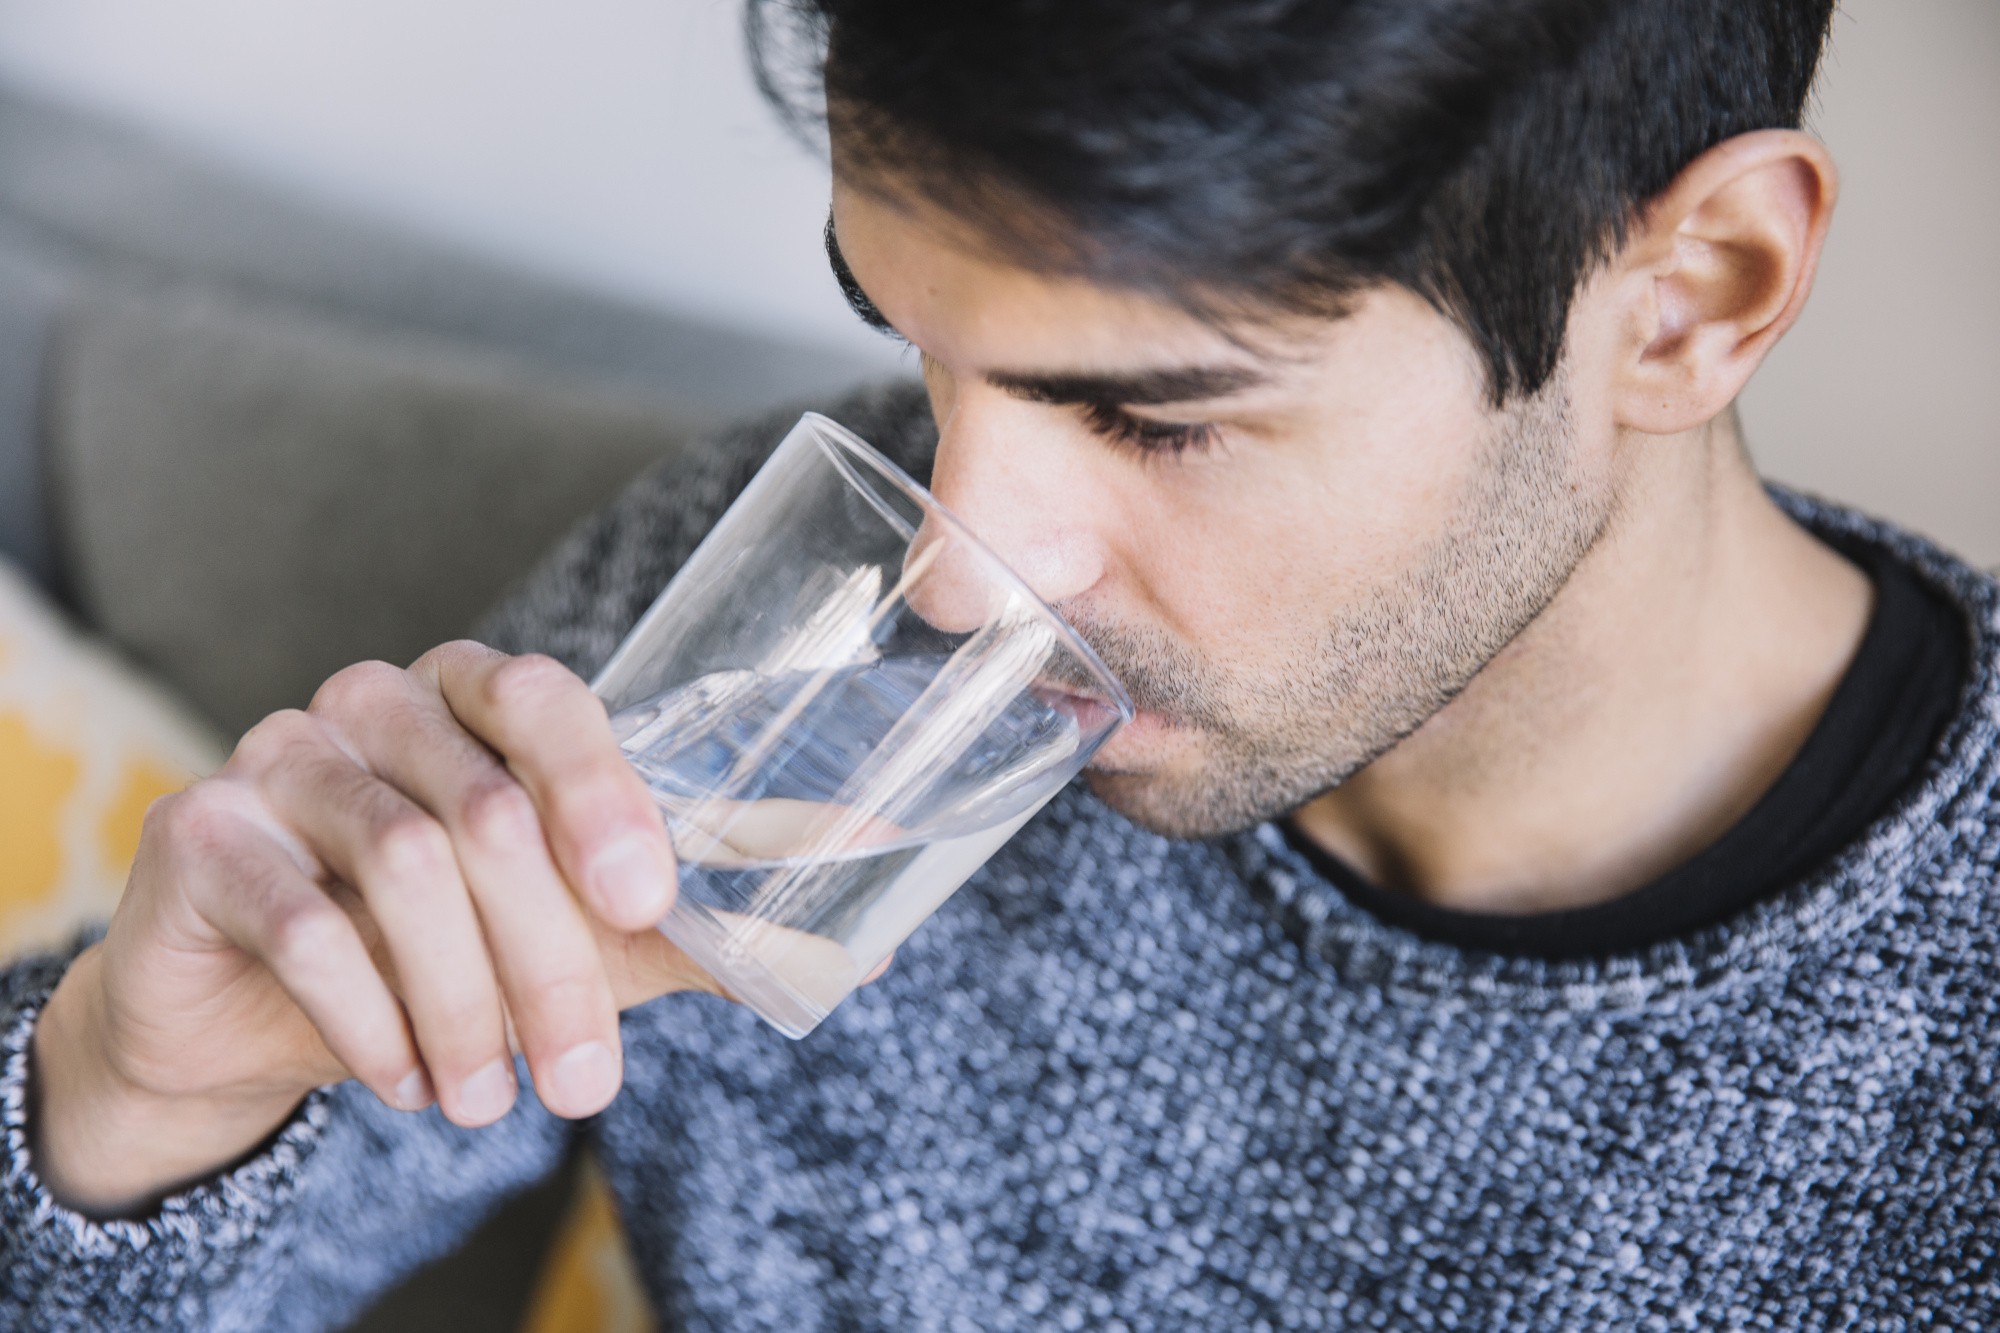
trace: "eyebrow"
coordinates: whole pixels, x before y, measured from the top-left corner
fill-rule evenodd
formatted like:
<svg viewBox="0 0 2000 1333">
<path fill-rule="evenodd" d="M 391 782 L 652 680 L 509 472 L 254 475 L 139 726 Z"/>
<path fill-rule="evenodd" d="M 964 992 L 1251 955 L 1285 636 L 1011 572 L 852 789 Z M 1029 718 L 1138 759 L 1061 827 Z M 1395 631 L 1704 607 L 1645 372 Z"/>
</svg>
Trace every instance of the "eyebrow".
<svg viewBox="0 0 2000 1333">
<path fill-rule="evenodd" d="M 1063 372 L 993 371 L 984 376 L 990 383 L 1016 396 L 1038 402 L 1068 404 L 1160 405 L 1222 398 L 1268 381 L 1266 373 L 1246 367 L 1221 365 L 1203 366 L 1198 365 L 1097 373 Z"/>
<path fill-rule="evenodd" d="M 1223 365 L 1196 365 L 1095 373 L 1079 372 L 993 371 L 984 376 L 990 384 L 1018 397 L 1043 403 L 1153 406 L 1222 398 L 1269 381 L 1267 373 L 1247 367 Z M 833 217 L 830 211 L 822 235 L 832 273 L 852 311 L 868 326 L 893 337 L 902 336 L 876 306 L 855 277 L 839 246 Z"/>
<path fill-rule="evenodd" d="M 844 298 L 857 317 L 870 327 L 889 336 L 900 338 L 900 334 L 882 313 L 856 279 L 838 243 L 833 216 L 830 210 L 823 231 L 824 248 L 834 277 Z"/>
</svg>

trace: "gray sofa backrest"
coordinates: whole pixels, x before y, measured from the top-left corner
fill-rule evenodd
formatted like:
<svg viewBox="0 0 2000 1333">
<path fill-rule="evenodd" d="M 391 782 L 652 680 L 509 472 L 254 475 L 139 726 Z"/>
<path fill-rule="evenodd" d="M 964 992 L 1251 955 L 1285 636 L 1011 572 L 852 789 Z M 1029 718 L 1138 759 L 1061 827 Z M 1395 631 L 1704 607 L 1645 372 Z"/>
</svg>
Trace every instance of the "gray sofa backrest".
<svg viewBox="0 0 2000 1333">
<path fill-rule="evenodd" d="M 0 94 L 0 551 L 59 592 L 78 614 L 233 732 L 275 707 L 301 704 L 332 669 L 367 656 L 404 662 L 430 644 L 464 631 L 569 525 L 651 461 L 670 457 L 692 433 L 777 402 L 829 395 L 866 373 L 862 365 L 815 349 L 779 344 L 566 289 L 372 224 L 332 217 L 93 120 Z"/>
</svg>

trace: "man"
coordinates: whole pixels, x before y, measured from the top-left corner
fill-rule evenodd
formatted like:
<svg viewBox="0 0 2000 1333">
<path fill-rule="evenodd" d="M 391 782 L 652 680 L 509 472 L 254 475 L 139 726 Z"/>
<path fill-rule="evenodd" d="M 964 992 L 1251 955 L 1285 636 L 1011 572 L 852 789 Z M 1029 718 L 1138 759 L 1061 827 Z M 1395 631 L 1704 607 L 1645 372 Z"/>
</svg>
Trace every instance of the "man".
<svg viewBox="0 0 2000 1333">
<path fill-rule="evenodd" d="M 126 899 L 101 944 L 7 974 L 0 1306 L 19 1327 L 324 1328 L 553 1164 L 587 1116 L 664 1323 L 706 1329 L 1986 1327 L 1999 1315 L 2000 1153 L 1988 1032 L 1999 997 L 2000 588 L 1922 541 L 1832 506 L 1764 491 L 1745 458 L 1731 403 L 1805 303 L 1837 188 L 1826 150 L 1796 128 L 1830 16 L 1824 0 L 1189 0 L 994 0 L 978 5 L 802 0 L 752 11 L 770 89 L 796 94 L 799 49 L 822 53 L 835 182 L 828 247 L 856 309 L 920 349 L 928 393 L 857 397 L 837 415 L 912 466 L 1091 640 L 1142 709 L 1088 776 L 1029 826 L 812 1039 L 789 1046 L 721 1000 L 651 997 L 706 984 L 649 926 L 672 893 L 672 849 L 582 682 L 758 463 L 780 421 L 720 440 L 696 472 L 649 477 L 563 550 L 491 627 L 496 648 L 447 644 L 408 669 L 359 666 L 249 734 L 222 775 L 155 809 Z M 537 1096 L 517 1090 L 510 1018 Z"/>
</svg>

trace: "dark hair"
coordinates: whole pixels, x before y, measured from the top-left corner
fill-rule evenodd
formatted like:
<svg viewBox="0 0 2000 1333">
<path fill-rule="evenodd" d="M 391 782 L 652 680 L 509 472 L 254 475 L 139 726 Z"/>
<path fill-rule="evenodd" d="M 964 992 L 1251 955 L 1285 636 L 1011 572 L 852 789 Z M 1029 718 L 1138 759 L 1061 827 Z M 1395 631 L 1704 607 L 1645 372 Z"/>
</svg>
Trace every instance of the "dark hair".
<svg viewBox="0 0 2000 1333">
<path fill-rule="evenodd" d="M 750 0 L 746 23 L 760 84 L 797 127 L 815 127 L 830 110 L 844 162 L 915 189 L 1019 260 L 1161 295 L 1214 318 L 1269 312 L 1336 313 L 1357 290 L 1386 279 L 1416 291 L 1465 329 L 1484 356 L 1495 401 L 1540 388 L 1559 362 L 1570 305 L 1579 283 L 1618 246 L 1636 212 L 1706 148 L 1752 129 L 1799 126 L 1835 0 Z"/>
</svg>

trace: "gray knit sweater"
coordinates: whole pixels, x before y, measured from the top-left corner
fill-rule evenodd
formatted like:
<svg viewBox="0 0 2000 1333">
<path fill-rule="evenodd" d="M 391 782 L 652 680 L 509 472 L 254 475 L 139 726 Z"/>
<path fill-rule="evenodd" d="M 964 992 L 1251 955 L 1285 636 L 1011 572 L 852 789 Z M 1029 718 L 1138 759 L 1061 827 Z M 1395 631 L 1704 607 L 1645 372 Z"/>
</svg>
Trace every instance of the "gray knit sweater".
<svg viewBox="0 0 2000 1333">
<path fill-rule="evenodd" d="M 503 1197 L 551 1171 L 577 1131 L 595 1140 L 665 1327 L 710 1330 L 1763 1329 L 2000 1327 L 2000 1145 L 1993 1032 L 2000 999 L 2000 588 L 1919 540 L 1832 507 L 1788 500 L 1808 523 L 1888 546 L 1965 610 L 1977 653 L 1963 704 L 1918 786 L 1821 871 L 1723 926 L 1630 956 L 1561 965 L 1467 953 L 1416 938 L 1361 913 L 1267 827 L 1208 842 L 1172 842 L 1141 831 L 1079 791 L 1057 799 L 901 950 L 895 967 L 798 1044 L 708 997 L 670 996 L 626 1015 L 627 1085 L 610 1109 L 579 1131 L 531 1102 L 483 1132 L 389 1111 L 352 1084 L 315 1095 L 261 1156 L 134 1222 L 92 1223 L 49 1199 L 23 1146 L 25 1049 L 61 959 L 34 960 L 0 976 L 6 1154 L 0 1182 L 0 1325 L 11 1328 L 284 1330 L 335 1327 L 406 1270 L 450 1246 Z M 505 646 L 545 648 L 586 671 L 603 657 L 788 424 L 773 420 L 714 443 L 697 466 L 652 474 L 565 546 L 491 628 Z M 920 400 L 894 391 L 836 407 L 836 414 L 922 471 L 931 436 Z"/>
</svg>

